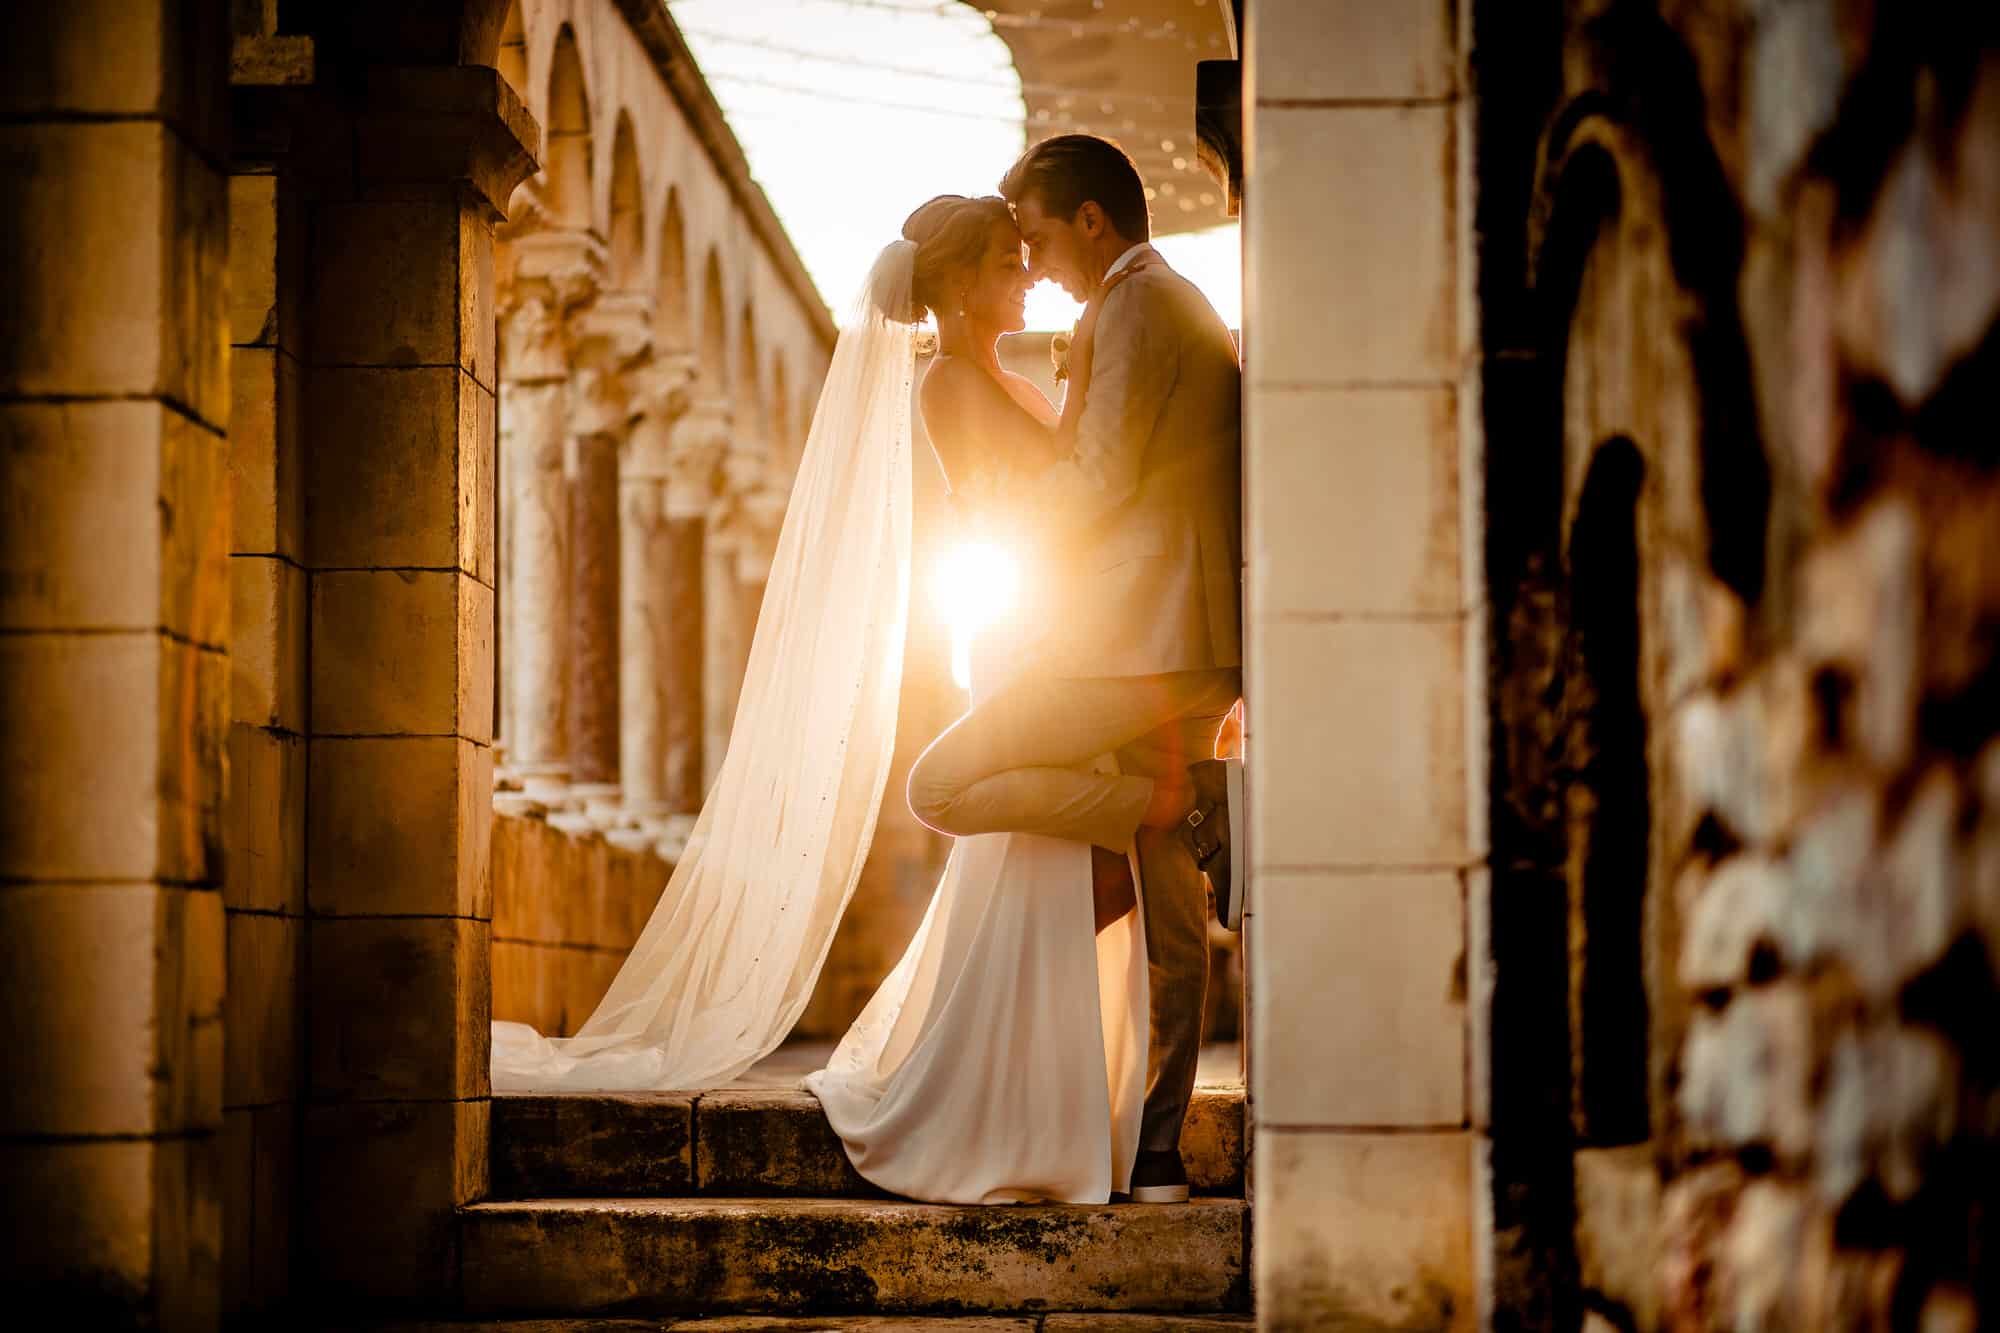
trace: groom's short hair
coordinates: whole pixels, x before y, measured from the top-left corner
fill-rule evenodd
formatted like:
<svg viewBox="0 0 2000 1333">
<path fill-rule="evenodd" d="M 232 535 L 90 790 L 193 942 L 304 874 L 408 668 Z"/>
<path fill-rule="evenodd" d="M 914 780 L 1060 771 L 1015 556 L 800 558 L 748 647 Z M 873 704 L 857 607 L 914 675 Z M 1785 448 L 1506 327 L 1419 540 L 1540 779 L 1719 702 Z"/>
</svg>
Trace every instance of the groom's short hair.
<svg viewBox="0 0 2000 1333">
<path fill-rule="evenodd" d="M 1071 221 L 1085 202 L 1095 201 L 1123 237 L 1135 242 L 1150 240 L 1150 220 L 1144 184 L 1132 160 L 1115 142 L 1085 134 L 1063 134 L 1033 144 L 1013 165 L 1000 182 L 999 193 L 1016 208 L 1029 197 L 1037 198 L 1046 213 Z"/>
</svg>

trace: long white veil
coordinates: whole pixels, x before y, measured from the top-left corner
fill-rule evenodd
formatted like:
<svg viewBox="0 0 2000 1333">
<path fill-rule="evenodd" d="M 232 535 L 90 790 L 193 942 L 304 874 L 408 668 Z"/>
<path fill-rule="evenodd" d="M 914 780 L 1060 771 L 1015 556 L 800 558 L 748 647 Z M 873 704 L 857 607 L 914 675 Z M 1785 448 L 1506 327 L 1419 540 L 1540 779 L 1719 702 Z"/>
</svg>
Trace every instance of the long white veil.
<svg viewBox="0 0 2000 1333">
<path fill-rule="evenodd" d="M 597 1009 L 573 1038 L 546 1038 L 519 1022 L 493 1024 L 492 1082 L 496 1091 L 698 1088 L 732 1080 L 780 1044 L 806 1005 L 869 849 L 894 746 L 910 577 L 910 412 L 915 330 L 907 321 L 916 244 L 901 240 L 884 249 L 840 334 L 806 444 L 765 591 L 727 754 L 695 828 L 651 919 Z"/>
</svg>

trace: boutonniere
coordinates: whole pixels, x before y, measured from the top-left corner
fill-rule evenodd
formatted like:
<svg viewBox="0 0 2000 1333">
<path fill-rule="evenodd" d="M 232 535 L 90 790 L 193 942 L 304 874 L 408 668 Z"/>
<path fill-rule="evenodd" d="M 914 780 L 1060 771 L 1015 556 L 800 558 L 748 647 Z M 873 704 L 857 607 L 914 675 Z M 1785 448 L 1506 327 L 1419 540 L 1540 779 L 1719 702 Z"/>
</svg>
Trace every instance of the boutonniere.
<svg viewBox="0 0 2000 1333">
<path fill-rule="evenodd" d="M 1074 331 L 1068 332 L 1058 331 L 1052 335 L 1050 348 L 1055 380 L 1059 383 L 1066 381 L 1068 374 L 1069 354 L 1075 338 Z"/>
</svg>

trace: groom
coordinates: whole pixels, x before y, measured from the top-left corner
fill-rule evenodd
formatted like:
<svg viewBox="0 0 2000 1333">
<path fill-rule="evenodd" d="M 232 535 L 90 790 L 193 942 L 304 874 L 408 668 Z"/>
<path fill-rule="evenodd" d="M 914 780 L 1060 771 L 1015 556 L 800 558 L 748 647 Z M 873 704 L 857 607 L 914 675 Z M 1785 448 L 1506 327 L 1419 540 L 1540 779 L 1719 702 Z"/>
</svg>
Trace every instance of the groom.
<svg viewBox="0 0 2000 1333">
<path fill-rule="evenodd" d="M 954 836 L 1017 831 L 1091 843 L 1100 878 L 1135 846 L 1140 866 L 1151 994 L 1152 1052 L 1132 1193 L 1134 1202 L 1183 1202 L 1188 1183 L 1177 1145 L 1195 1080 L 1208 971 L 1205 871 L 1225 925 L 1240 925 L 1244 871 L 1236 829 L 1242 814 L 1240 764 L 1213 759 L 1218 729 L 1240 695 L 1240 367 L 1231 333 L 1194 286 L 1167 267 L 1152 248 L 1145 188 L 1129 157 L 1110 141 L 1072 133 L 1029 148 L 1000 182 L 1028 249 L 1031 278 L 1052 278 L 1078 301 L 1100 301 L 1087 394 L 1072 453 L 1030 483 L 1037 516 L 1057 533 L 1065 586 L 1051 590 L 1058 629 L 1038 667 L 969 712 L 934 742 L 912 769 L 908 788 L 913 812 L 927 825 Z M 1119 760 L 1117 776 L 1090 771 L 1090 761 L 1109 752 Z"/>
</svg>

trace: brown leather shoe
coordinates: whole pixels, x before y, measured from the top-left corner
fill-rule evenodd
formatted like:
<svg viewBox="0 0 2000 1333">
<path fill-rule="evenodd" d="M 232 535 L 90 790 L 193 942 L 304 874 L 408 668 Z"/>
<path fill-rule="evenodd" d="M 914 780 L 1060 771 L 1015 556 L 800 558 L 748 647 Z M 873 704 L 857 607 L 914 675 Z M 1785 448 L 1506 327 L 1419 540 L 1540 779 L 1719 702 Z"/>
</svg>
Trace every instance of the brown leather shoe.
<svg viewBox="0 0 2000 1333">
<path fill-rule="evenodd" d="M 1246 867 L 1239 869 L 1233 851 L 1242 844 L 1243 794 L 1243 767 L 1240 758 L 1202 760 L 1187 767 L 1196 791 L 1195 806 L 1181 827 L 1181 835 L 1199 867 L 1207 874 L 1214 890 L 1217 918 L 1228 930 L 1240 931 L 1246 893 Z"/>
<path fill-rule="evenodd" d="M 1130 1201 L 1134 1203 L 1185 1203 L 1189 1196 L 1187 1172 L 1177 1150 L 1140 1150 L 1136 1155 L 1131 1182 Z"/>
</svg>

